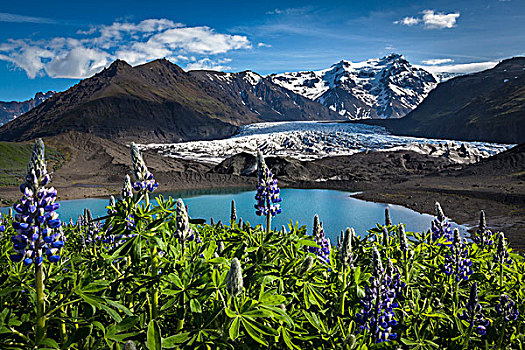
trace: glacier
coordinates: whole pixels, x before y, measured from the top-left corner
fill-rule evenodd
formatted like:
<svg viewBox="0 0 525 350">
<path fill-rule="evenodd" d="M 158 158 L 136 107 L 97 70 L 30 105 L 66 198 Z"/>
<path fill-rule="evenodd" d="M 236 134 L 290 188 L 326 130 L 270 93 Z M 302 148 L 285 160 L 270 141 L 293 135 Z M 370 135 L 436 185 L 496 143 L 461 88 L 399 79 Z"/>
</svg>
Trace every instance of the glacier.
<svg viewBox="0 0 525 350">
<path fill-rule="evenodd" d="M 465 142 L 446 140 L 421 138 L 392 135 L 383 127 L 354 123 L 328 122 L 269 122 L 252 124 L 241 127 L 239 132 L 235 135 L 226 139 L 163 144 L 155 143 L 138 145 L 142 150 L 152 150 L 164 156 L 196 161 L 209 164 L 217 164 L 229 157 L 242 152 L 255 154 L 260 149 L 265 156 L 272 156 L 291 157 L 301 160 L 308 161 L 326 157 L 349 155 L 366 151 L 380 151 L 409 150 L 433 156 L 446 156 L 452 161 L 458 163 L 470 163 L 508 149 L 514 145 L 488 143 L 484 142 Z"/>
</svg>

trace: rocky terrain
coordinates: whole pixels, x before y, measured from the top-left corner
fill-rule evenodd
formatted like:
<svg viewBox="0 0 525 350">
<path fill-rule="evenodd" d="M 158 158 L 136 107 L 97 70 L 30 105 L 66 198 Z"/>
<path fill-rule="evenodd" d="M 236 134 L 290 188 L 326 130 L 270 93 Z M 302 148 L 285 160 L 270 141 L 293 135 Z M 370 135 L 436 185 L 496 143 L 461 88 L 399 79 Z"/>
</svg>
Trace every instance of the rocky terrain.
<svg viewBox="0 0 525 350">
<path fill-rule="evenodd" d="M 418 106 L 438 82 L 435 76 L 421 68 L 411 65 L 402 55 L 392 54 L 379 59 L 372 59 L 358 63 L 343 60 L 324 70 L 283 73 L 268 76 L 273 82 L 323 105 L 343 116 L 350 119 L 373 118 L 401 118 Z"/>
<path fill-rule="evenodd" d="M 266 80 L 258 91 L 266 96 L 264 102 L 254 103 L 261 98 L 250 84 L 227 90 L 227 78 L 222 85 L 209 80 L 207 73 L 188 73 L 163 58 L 135 67 L 118 60 L 109 67 L 90 78 L 86 79 L 64 92 L 58 93 L 27 113 L 0 128 L 0 141 L 23 141 L 41 137 L 58 135 L 71 131 L 87 133 L 119 142 L 135 141 L 172 142 L 223 138 L 233 135 L 240 125 L 279 119 L 288 120 L 330 120 L 340 117 L 319 104 L 275 86 Z M 239 73 L 235 82 L 244 81 L 247 73 Z M 240 98 L 244 92 L 245 98 Z"/>
<path fill-rule="evenodd" d="M 384 121 L 366 121 L 372 124 L 385 126 L 392 132 L 399 135 L 404 135 L 461 140 L 481 140 L 490 142 L 511 143 L 525 143 L 525 57 L 517 57 L 505 60 L 492 69 L 454 78 L 438 85 L 416 109 L 400 120 Z"/>
<path fill-rule="evenodd" d="M 12 120 L 21 115 L 29 111 L 43 102 L 55 94 L 55 91 L 49 91 L 45 93 L 38 92 L 34 98 L 24 101 L 16 101 L 4 102 L 0 101 L 0 126 L 7 123 Z"/>
</svg>

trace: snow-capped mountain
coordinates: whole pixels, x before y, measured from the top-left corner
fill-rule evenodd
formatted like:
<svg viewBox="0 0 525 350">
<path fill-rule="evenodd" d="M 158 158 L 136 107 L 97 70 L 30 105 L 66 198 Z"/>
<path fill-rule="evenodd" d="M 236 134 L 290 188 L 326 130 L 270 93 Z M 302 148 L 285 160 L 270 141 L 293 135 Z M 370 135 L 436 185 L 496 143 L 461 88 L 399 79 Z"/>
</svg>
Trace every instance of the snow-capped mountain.
<svg viewBox="0 0 525 350">
<path fill-rule="evenodd" d="M 53 91 L 49 91 L 45 93 L 40 92 L 36 93 L 35 97 L 31 99 L 25 101 L 17 102 L 19 101 L 1 102 L 0 100 L 0 126 L 6 123 L 27 112 L 40 104 L 50 97 L 56 93 Z"/>
<path fill-rule="evenodd" d="M 401 118 L 417 107 L 434 87 L 438 84 L 436 77 L 422 68 L 418 68 L 410 64 L 401 54 L 391 54 L 379 59 L 370 59 L 366 61 L 356 63 L 343 60 L 326 69 L 318 71 L 309 71 L 274 74 L 268 76 L 274 83 L 320 103 L 343 116 L 350 119 L 375 118 Z"/>
</svg>

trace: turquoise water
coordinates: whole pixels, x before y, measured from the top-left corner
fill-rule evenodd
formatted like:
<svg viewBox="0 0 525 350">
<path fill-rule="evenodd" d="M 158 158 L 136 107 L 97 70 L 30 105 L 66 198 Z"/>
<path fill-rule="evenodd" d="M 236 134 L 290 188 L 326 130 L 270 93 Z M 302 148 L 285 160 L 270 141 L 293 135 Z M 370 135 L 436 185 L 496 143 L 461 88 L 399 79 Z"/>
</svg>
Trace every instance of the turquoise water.
<svg viewBox="0 0 525 350">
<path fill-rule="evenodd" d="M 350 193 L 341 191 L 318 189 L 296 189 L 286 188 L 281 190 L 283 213 L 272 219 L 272 227 L 279 228 L 283 225 L 288 225 L 290 219 L 298 221 L 300 225 L 306 225 L 310 234 L 314 215 L 318 214 L 328 236 L 335 245 L 337 235 L 347 227 L 353 227 L 358 235 L 363 235 L 378 222 L 384 223 L 384 209 L 389 206 L 393 224 L 401 222 L 407 224 L 407 231 L 427 231 L 434 216 L 419 213 L 401 206 L 369 202 L 350 197 Z M 237 215 L 245 221 L 249 221 L 252 225 L 265 224 L 265 219 L 255 215 L 254 201 L 255 191 L 237 190 L 196 190 L 173 193 L 164 193 L 165 196 L 170 195 L 175 198 L 182 198 L 188 207 L 190 217 L 204 219 L 209 223 L 212 216 L 216 224 L 220 219 L 225 223 L 229 223 L 231 200 L 236 200 Z M 109 201 L 105 199 L 90 198 L 65 201 L 60 201 L 61 207 L 58 211 L 62 220 L 67 222 L 70 217 L 75 221 L 84 208 L 90 208 L 94 217 L 107 215 L 105 207 Z M 6 212 L 7 207 L 0 210 Z"/>
</svg>

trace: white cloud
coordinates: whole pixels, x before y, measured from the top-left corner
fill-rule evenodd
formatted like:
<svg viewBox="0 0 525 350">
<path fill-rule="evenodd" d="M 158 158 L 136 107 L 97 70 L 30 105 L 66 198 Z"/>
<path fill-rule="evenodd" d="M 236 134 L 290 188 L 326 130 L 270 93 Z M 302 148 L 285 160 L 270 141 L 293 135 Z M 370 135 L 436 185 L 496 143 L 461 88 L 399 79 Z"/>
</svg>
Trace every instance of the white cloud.
<svg viewBox="0 0 525 350">
<path fill-rule="evenodd" d="M 441 65 L 441 64 L 453 62 L 455 60 L 453 60 L 449 58 L 444 58 L 446 59 L 432 59 L 424 60 L 421 62 L 425 65 Z"/>
<path fill-rule="evenodd" d="M 133 65 L 141 64 L 157 58 L 166 58 L 174 62 L 189 61 L 192 69 L 198 68 L 216 69 L 223 68 L 228 59 L 216 56 L 223 55 L 233 50 L 248 49 L 252 47 L 250 42 L 246 36 L 220 33 L 207 26 L 188 27 L 167 19 L 148 19 L 138 23 L 124 22 L 116 22 L 110 25 L 96 26 L 84 31 L 77 31 L 77 37 L 58 37 L 46 40 L 18 39 L 0 43 L 0 60 L 8 61 L 18 68 L 24 70 L 29 78 L 45 75 L 55 78 L 83 78 L 93 75 L 109 65 L 115 59 L 122 59 Z"/>
<path fill-rule="evenodd" d="M 261 42 L 260 42 L 256 45 L 259 47 L 272 47 L 272 45 Z"/>
<path fill-rule="evenodd" d="M 51 24 L 59 24 L 57 20 L 47 18 L 39 17 L 35 17 L 19 15 L 7 13 L 0 13 L 0 22 L 23 23 L 28 23 Z"/>
<path fill-rule="evenodd" d="M 456 26 L 457 19 L 461 16 L 459 12 L 448 13 L 438 12 L 434 10 L 425 10 L 421 12 L 422 16 L 420 17 L 404 17 L 402 20 L 394 21 L 394 24 L 400 24 L 408 26 L 414 26 L 418 24 L 423 24 L 425 29 L 437 29 L 452 28 Z"/>
<path fill-rule="evenodd" d="M 492 61 L 488 61 L 486 62 L 480 62 L 460 64 L 442 65 L 436 66 L 438 65 L 427 65 L 429 66 L 422 65 L 418 66 L 430 72 L 435 73 L 442 72 L 464 74 L 478 72 L 483 70 L 490 69 L 497 65 L 500 62 Z"/>
<path fill-rule="evenodd" d="M 408 26 L 412 26 L 418 24 L 420 21 L 420 19 L 413 17 L 405 17 L 400 21 L 396 21 L 393 23 L 398 24 L 402 24 Z"/>
<path fill-rule="evenodd" d="M 186 65 L 186 70 L 209 70 L 222 71 L 227 70 L 232 68 L 229 66 L 223 65 L 226 63 L 231 62 L 231 59 L 222 59 L 215 61 L 208 58 L 204 58 L 195 62 L 192 62 Z"/>
</svg>

